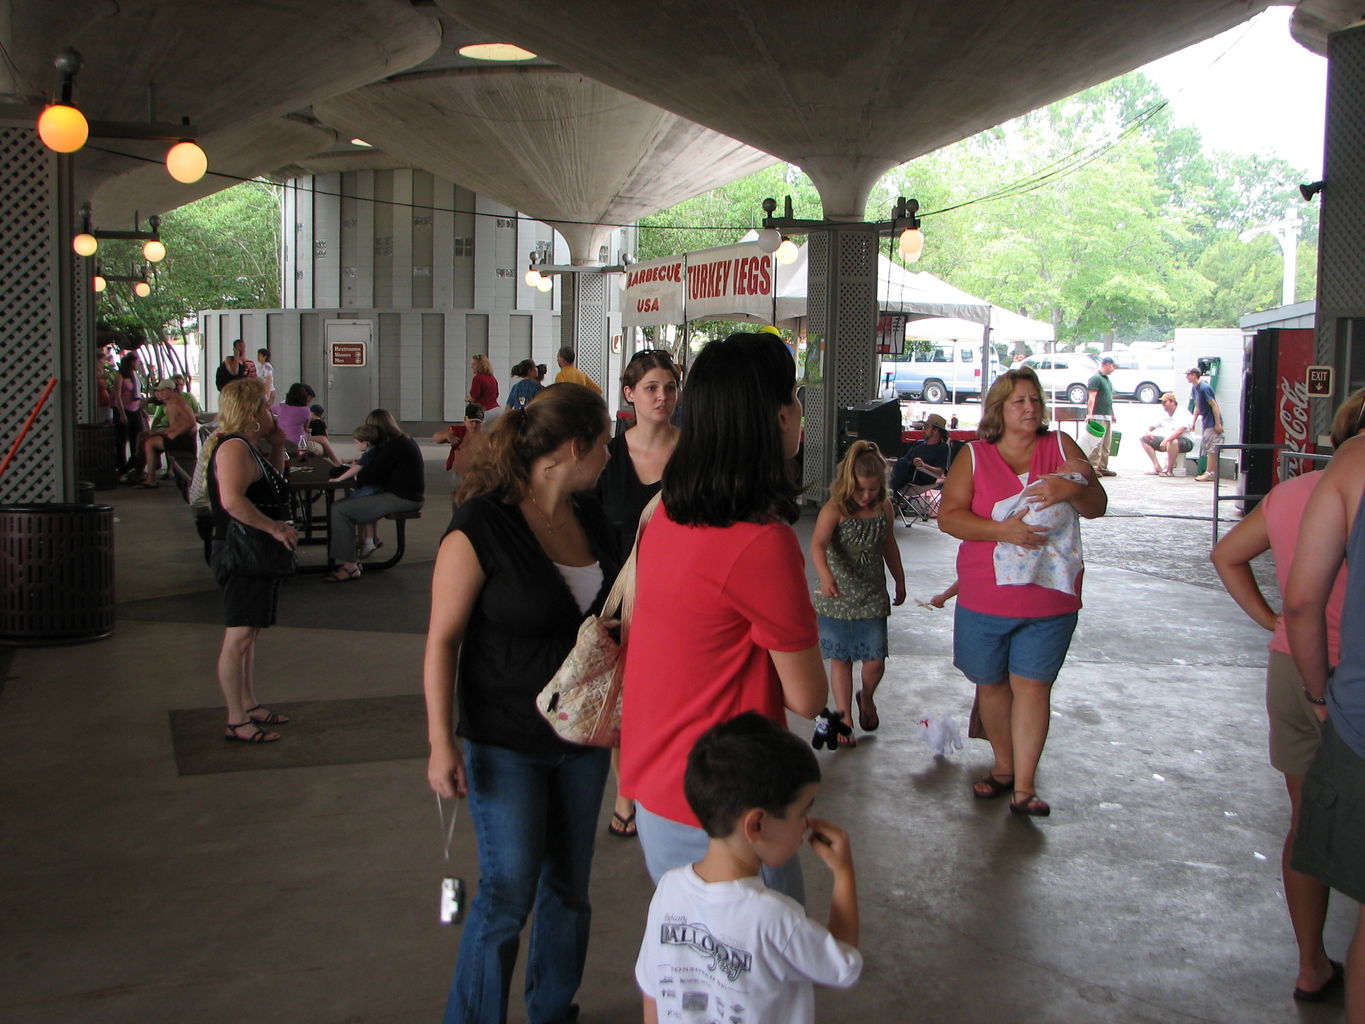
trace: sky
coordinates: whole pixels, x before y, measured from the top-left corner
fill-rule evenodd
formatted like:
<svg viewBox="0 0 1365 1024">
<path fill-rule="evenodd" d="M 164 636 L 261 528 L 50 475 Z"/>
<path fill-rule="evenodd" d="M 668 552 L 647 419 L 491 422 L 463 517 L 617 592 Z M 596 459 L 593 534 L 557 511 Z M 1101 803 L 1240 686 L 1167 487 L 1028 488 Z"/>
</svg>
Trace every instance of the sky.
<svg viewBox="0 0 1365 1024">
<path fill-rule="evenodd" d="M 1271 7 L 1243 25 L 1146 66 L 1140 70 L 1156 81 L 1170 100 L 1176 121 L 1199 129 L 1207 150 L 1230 151 L 1243 154 L 1270 153 L 1285 159 L 1313 180 L 1321 177 L 1327 60 L 1303 48 L 1289 35 L 1290 6 Z"/>
</svg>

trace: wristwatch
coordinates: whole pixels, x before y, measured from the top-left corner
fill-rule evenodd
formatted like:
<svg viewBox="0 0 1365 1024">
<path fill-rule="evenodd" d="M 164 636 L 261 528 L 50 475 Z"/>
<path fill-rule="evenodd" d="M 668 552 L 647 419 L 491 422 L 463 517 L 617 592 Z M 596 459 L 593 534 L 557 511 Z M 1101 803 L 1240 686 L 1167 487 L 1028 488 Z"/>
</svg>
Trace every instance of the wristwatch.
<svg viewBox="0 0 1365 1024">
<path fill-rule="evenodd" d="M 1327 702 L 1325 695 L 1321 697 L 1315 697 L 1305 686 L 1303 690 L 1305 697 L 1310 703 L 1316 706 L 1325 706 Z"/>
</svg>

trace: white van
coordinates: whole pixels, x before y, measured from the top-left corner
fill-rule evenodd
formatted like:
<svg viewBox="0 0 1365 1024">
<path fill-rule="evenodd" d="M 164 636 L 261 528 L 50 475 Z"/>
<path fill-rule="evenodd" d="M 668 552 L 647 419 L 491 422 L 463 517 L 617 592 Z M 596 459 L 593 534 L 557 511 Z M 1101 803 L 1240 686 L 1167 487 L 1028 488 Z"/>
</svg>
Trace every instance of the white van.
<svg viewBox="0 0 1365 1024">
<path fill-rule="evenodd" d="M 1131 397 L 1139 402 L 1150 404 L 1158 402 L 1161 394 L 1168 391 L 1180 394 L 1183 385 L 1187 388 L 1184 368 L 1175 366 L 1173 352 L 1167 350 L 1133 350 L 1125 352 L 1110 352 L 1101 354 L 1115 360 L 1115 366 L 1111 379 L 1116 397 Z"/>
<path fill-rule="evenodd" d="M 938 342 L 927 350 L 910 352 L 896 356 L 882 356 L 880 386 L 882 394 L 893 395 L 902 400 L 921 400 L 927 403 L 943 403 L 967 397 L 980 398 L 984 390 L 1001 372 L 1000 360 L 994 348 L 990 349 L 989 379 L 983 382 L 981 371 L 981 347 L 978 343 L 956 342 Z"/>
</svg>

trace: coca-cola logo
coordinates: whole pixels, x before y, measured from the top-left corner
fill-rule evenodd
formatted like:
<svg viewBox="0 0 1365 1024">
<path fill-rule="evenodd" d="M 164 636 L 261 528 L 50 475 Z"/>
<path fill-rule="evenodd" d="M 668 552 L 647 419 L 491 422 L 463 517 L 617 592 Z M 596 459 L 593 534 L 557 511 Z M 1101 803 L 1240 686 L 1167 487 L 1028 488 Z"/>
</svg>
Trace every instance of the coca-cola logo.
<svg viewBox="0 0 1365 1024">
<path fill-rule="evenodd" d="M 1294 381 L 1282 377 L 1280 389 L 1279 420 L 1285 443 L 1295 450 L 1302 451 L 1306 450 L 1309 433 L 1308 392 L 1306 381 Z"/>
</svg>

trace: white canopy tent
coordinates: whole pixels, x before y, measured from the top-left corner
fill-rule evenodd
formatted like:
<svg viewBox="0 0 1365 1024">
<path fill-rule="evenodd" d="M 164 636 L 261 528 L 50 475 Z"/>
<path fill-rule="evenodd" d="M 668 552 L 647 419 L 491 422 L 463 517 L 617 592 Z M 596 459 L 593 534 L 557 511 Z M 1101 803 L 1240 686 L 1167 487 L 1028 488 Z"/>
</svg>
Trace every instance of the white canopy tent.
<svg viewBox="0 0 1365 1024">
<path fill-rule="evenodd" d="M 947 283 L 924 271 L 909 271 L 879 253 L 878 307 L 882 313 L 904 313 L 913 323 L 907 328 L 910 336 L 940 340 L 978 340 L 989 330 L 989 341 L 1053 341 L 1056 335 L 1051 324 L 1031 319 L 990 303 Z M 776 309 L 779 324 L 786 325 L 806 314 L 808 247 L 802 246 L 794 263 L 778 269 Z"/>
</svg>

